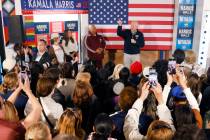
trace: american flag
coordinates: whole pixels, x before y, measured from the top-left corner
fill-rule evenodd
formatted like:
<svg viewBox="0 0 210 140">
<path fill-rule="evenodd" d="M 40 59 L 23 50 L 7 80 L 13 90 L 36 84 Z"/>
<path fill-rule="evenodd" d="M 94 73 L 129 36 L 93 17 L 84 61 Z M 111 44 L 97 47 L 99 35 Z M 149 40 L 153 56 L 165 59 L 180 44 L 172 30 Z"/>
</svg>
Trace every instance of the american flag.
<svg viewBox="0 0 210 140">
<path fill-rule="evenodd" d="M 106 49 L 122 49 L 124 44 L 122 38 L 118 37 L 116 32 L 117 28 L 117 22 L 120 18 L 123 22 L 123 29 L 130 28 L 128 24 L 132 21 L 139 21 L 139 30 L 144 33 L 145 41 L 145 45 L 144 50 L 170 50 L 172 47 L 173 38 L 174 12 L 175 5 L 174 4 L 174 0 L 89 0 L 89 24 L 95 24 L 97 28 L 98 33 L 104 35 L 107 41 Z"/>
</svg>

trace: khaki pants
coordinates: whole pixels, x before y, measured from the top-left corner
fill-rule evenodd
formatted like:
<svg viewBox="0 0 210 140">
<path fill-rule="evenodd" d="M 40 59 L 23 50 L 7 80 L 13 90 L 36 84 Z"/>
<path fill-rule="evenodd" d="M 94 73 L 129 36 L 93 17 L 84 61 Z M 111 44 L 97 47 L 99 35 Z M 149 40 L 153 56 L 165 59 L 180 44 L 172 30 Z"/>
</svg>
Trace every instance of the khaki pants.
<svg viewBox="0 0 210 140">
<path fill-rule="evenodd" d="M 140 61 L 140 54 L 128 54 L 124 53 L 124 65 L 128 68 L 130 68 L 130 66 L 133 62 L 138 61 Z"/>
</svg>

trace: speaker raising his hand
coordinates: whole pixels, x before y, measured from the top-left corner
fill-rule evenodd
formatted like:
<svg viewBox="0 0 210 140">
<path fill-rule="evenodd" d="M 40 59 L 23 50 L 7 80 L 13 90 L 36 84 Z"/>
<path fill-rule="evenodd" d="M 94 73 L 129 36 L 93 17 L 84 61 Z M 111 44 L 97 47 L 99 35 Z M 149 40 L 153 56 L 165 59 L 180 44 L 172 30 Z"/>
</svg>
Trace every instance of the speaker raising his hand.
<svg viewBox="0 0 210 140">
<path fill-rule="evenodd" d="M 119 26 L 122 26 L 123 23 L 121 19 L 120 18 L 117 22 Z"/>
</svg>

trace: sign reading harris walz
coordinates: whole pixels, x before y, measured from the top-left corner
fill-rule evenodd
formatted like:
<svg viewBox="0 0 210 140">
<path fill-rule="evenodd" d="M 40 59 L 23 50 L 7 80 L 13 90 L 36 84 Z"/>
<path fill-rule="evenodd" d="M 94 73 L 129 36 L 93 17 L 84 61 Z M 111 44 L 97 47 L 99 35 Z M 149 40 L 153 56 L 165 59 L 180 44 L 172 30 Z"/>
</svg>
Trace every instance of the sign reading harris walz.
<svg viewBox="0 0 210 140">
<path fill-rule="evenodd" d="M 44 9 L 44 11 L 48 10 L 49 11 L 56 10 L 63 11 L 61 10 L 75 11 L 75 13 L 84 13 L 88 11 L 88 0 L 21 0 L 21 4 L 23 12 L 23 13 L 32 14 L 34 10 L 35 11 L 39 10 L 43 11 Z"/>
<path fill-rule="evenodd" d="M 78 31 L 78 22 L 76 21 L 66 21 L 65 24 L 65 29 L 68 30 L 66 29 L 76 32 Z"/>
<path fill-rule="evenodd" d="M 196 0 L 179 0 L 179 7 L 178 22 L 177 39 L 176 44 L 176 48 L 179 49 L 185 50 L 192 49 L 193 41 L 194 28 L 195 18 L 196 4 Z"/>
<path fill-rule="evenodd" d="M 49 34 L 49 23 L 47 22 L 42 22 L 40 23 L 35 23 L 35 33 L 38 34 Z"/>
</svg>

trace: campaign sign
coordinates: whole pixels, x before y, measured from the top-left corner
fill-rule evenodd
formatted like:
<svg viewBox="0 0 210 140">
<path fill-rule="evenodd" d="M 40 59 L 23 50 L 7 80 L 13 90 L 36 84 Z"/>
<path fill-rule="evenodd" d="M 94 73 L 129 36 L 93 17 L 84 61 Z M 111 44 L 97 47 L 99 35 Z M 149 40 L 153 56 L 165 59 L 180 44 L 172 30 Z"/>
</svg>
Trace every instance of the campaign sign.
<svg viewBox="0 0 210 140">
<path fill-rule="evenodd" d="M 88 10 L 88 0 L 21 0 L 21 4 L 22 10 Z"/>
<path fill-rule="evenodd" d="M 41 22 L 39 23 L 35 23 L 35 34 L 48 34 L 49 32 L 49 23 L 47 22 Z"/>
<path fill-rule="evenodd" d="M 178 24 L 177 35 L 176 48 L 179 49 L 185 50 L 192 49 L 193 41 L 194 28 L 195 18 L 196 4 L 196 0 L 179 0 Z"/>
<path fill-rule="evenodd" d="M 50 28 L 51 33 L 62 33 L 64 30 L 64 22 L 62 21 L 57 21 L 56 22 L 52 22 L 50 23 L 50 27 L 51 29 Z"/>
<path fill-rule="evenodd" d="M 78 31 L 78 21 L 66 21 L 65 24 L 65 30 L 68 30 L 66 29 L 76 32 Z"/>
</svg>

